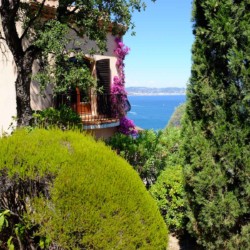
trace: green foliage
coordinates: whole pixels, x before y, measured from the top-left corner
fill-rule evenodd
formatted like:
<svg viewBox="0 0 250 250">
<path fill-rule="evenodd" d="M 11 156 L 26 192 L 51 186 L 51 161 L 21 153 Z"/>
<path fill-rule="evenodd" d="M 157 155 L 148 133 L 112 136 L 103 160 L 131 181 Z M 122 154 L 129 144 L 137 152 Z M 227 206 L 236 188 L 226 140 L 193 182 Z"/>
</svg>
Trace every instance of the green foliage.
<svg viewBox="0 0 250 250">
<path fill-rule="evenodd" d="M 37 30 L 37 38 L 34 42 L 34 45 L 42 49 L 45 54 L 51 53 L 56 54 L 60 54 L 64 52 L 65 47 L 69 41 L 71 39 L 67 38 L 67 34 L 69 31 L 68 25 L 64 24 L 63 24 L 56 20 L 48 20 L 48 21 L 44 23 L 44 29 Z"/>
<path fill-rule="evenodd" d="M 191 79 L 188 88 L 187 113 L 183 127 L 184 141 L 183 145 L 185 184 L 185 188 L 187 192 L 189 207 L 189 230 L 206 249 L 249 249 L 249 235 L 250 215 L 249 211 L 250 203 L 250 190 L 249 186 L 250 166 L 250 115 L 249 94 L 250 84 L 249 80 L 250 70 L 250 22 L 249 1 L 231 1 L 227 0 L 219 1 L 209 0 L 201 1 L 195 0 L 194 5 L 194 27 L 195 41 L 193 47 L 193 62 Z"/>
<path fill-rule="evenodd" d="M 180 151 L 181 138 L 180 129 L 175 127 L 167 127 L 166 129 L 157 133 L 151 130 L 147 130 L 140 132 L 137 138 L 121 134 L 117 134 L 107 142 L 115 151 L 123 157 L 137 170 L 145 184 L 150 188 L 150 192 L 156 201 L 166 223 L 170 230 L 181 235 L 185 231 L 187 220 L 185 198 L 182 167 L 178 166 L 184 161 Z"/>
<path fill-rule="evenodd" d="M 82 124 L 82 122 L 80 116 L 76 113 L 69 107 L 65 105 L 61 105 L 59 109 L 49 108 L 45 109 L 41 111 L 37 111 L 33 114 L 34 120 L 34 126 L 46 128 L 50 127 L 54 127 L 56 126 L 63 129 L 76 128 L 81 128 Z"/>
<path fill-rule="evenodd" d="M 184 231 L 185 232 L 187 220 L 187 214 L 184 185 L 183 167 L 179 166 L 169 166 L 164 170 L 162 171 L 155 184 L 150 188 L 150 192 L 155 200 L 168 227 L 171 231 L 181 235 Z"/>
<path fill-rule="evenodd" d="M 176 109 L 170 119 L 167 125 L 167 127 L 179 127 L 181 126 L 181 122 L 185 113 L 186 105 L 184 102 L 183 104 L 182 104 L 176 108 Z"/>
<path fill-rule="evenodd" d="M 4 227 L 8 227 L 8 219 L 7 219 L 10 213 L 10 211 L 8 210 L 6 210 L 0 213 L 0 233 Z"/>
<path fill-rule="evenodd" d="M 42 91 L 49 83 L 53 86 L 55 92 L 65 92 L 71 87 L 77 86 L 82 89 L 87 89 L 90 87 L 97 87 L 96 79 L 92 75 L 88 67 L 83 63 L 85 55 L 90 55 L 96 53 L 103 54 L 107 49 L 106 43 L 107 37 L 107 32 L 112 25 L 112 31 L 113 35 L 119 35 L 124 34 L 128 27 L 133 28 L 132 18 L 132 14 L 135 10 L 139 11 L 146 8 L 145 3 L 135 0 L 109 1 L 105 0 L 101 1 L 69 1 L 60 3 L 60 7 L 55 12 L 55 17 L 44 22 L 40 16 L 30 23 L 34 17 L 34 13 L 30 12 L 28 6 L 25 6 L 26 18 L 25 16 L 24 28 L 28 25 L 32 24 L 33 31 L 29 38 L 40 51 L 39 58 L 40 67 L 38 72 L 32 78 L 40 83 Z M 83 37 L 90 40 L 94 41 L 95 45 L 87 50 L 83 51 L 78 49 L 85 46 L 85 41 L 78 39 Z M 78 63 L 73 63 L 68 60 L 72 54 L 78 59 Z M 69 49 L 69 44 L 73 44 L 77 49 Z M 68 11 L 69 5 L 76 11 Z"/>
<path fill-rule="evenodd" d="M 177 128 L 169 128 L 163 131 L 155 132 L 152 130 L 145 130 L 140 132 L 136 138 L 118 133 L 107 141 L 107 144 L 111 146 L 113 150 L 114 150 L 131 164 L 139 174 L 142 179 L 148 188 L 156 180 L 160 173 L 165 167 L 167 165 L 172 165 L 179 164 L 180 160 L 179 152 L 180 132 Z"/>
<path fill-rule="evenodd" d="M 60 53 L 53 56 L 54 63 L 48 63 L 34 76 L 34 80 L 39 81 L 42 91 L 46 88 L 49 82 L 53 87 L 53 91 L 56 93 L 67 93 L 68 90 L 74 87 L 78 87 L 80 89 L 85 90 L 91 87 L 96 88 L 97 84 L 96 80 L 91 74 L 90 70 L 83 60 L 84 56 L 82 52 L 75 53 L 76 62 L 72 62 L 70 59 L 70 52 L 66 53 Z M 43 57 L 42 60 L 46 59 L 49 54 Z"/>
<path fill-rule="evenodd" d="M 122 249 L 166 249 L 167 241 L 167 231 L 156 205 L 136 173 L 125 161 L 109 149 L 101 142 L 95 142 L 93 138 L 77 132 L 68 131 L 35 129 L 29 132 L 25 130 L 16 130 L 13 135 L 0 139 L 0 209 L 10 210 L 10 216 L 8 216 L 9 230 L 0 232 L 0 237 L 3 242 L 1 248 L 13 243 L 16 249 L 33 249 L 39 247 L 43 249 Z"/>
<path fill-rule="evenodd" d="M 14 250 L 15 249 L 13 244 L 12 241 L 13 237 L 11 236 L 8 240 L 7 242 L 8 250 Z"/>
<path fill-rule="evenodd" d="M 70 31 L 69 27 L 65 24 L 60 22 L 57 20 L 50 20 L 46 22 L 43 29 L 37 31 L 37 37 L 33 44 L 43 51 L 40 56 L 40 67 L 39 71 L 32 78 L 40 83 L 41 90 L 43 90 L 47 87 L 48 83 L 53 86 L 53 91 L 57 93 L 67 92 L 67 90 L 73 87 L 78 87 L 81 89 L 87 89 L 91 87 L 96 87 L 96 80 L 92 76 L 90 70 L 84 62 L 84 51 L 77 52 L 73 50 L 66 49 L 68 43 L 72 42 L 70 36 L 68 35 Z M 73 52 L 76 61 L 74 62 L 70 61 L 70 57 Z"/>
<path fill-rule="evenodd" d="M 165 166 L 164 161 L 164 153 L 159 142 L 160 137 L 160 133 L 156 133 L 152 130 L 147 130 L 140 132 L 136 138 L 118 133 L 116 135 L 109 139 L 107 143 L 119 154 L 129 162 L 133 166 L 147 186 L 148 187 L 155 181 L 160 172 Z"/>
</svg>

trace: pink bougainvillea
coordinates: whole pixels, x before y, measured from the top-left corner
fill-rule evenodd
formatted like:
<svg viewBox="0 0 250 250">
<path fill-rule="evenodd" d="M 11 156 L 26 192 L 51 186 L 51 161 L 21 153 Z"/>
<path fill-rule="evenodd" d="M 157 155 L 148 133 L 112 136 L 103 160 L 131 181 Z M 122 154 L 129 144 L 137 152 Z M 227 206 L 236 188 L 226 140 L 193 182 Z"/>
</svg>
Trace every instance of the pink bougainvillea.
<svg viewBox="0 0 250 250">
<path fill-rule="evenodd" d="M 114 52 L 115 53 L 117 57 L 117 61 L 116 63 L 119 74 L 120 79 L 122 84 L 124 85 L 125 81 L 125 76 L 124 69 L 125 63 L 124 65 L 124 60 L 127 54 L 129 53 L 130 49 L 122 42 L 120 38 L 116 38 L 115 40 L 117 44 L 117 47 Z"/>
<path fill-rule="evenodd" d="M 130 135 L 134 137 L 136 137 L 138 135 L 138 131 L 136 130 L 135 125 L 133 121 L 124 116 L 120 120 L 120 125 L 118 129 L 118 131 L 126 135 Z"/>
<path fill-rule="evenodd" d="M 127 93 L 124 87 L 124 85 L 121 80 L 118 76 L 115 76 L 113 80 L 112 89 L 112 94 L 121 94 L 125 96 L 127 96 Z"/>
<path fill-rule="evenodd" d="M 120 122 L 119 131 L 124 134 L 129 135 L 135 136 L 137 135 L 137 131 L 135 128 L 134 122 L 126 117 L 126 114 L 130 107 L 127 97 L 127 93 L 125 89 L 125 85 L 124 60 L 127 54 L 129 53 L 130 49 L 122 42 L 120 38 L 116 38 L 115 40 L 117 44 L 117 48 L 114 51 L 117 57 L 117 61 L 116 64 L 119 76 L 115 76 L 113 79 L 113 83 L 111 87 L 111 96 L 112 107 L 113 113 L 115 117 L 120 117 Z"/>
</svg>

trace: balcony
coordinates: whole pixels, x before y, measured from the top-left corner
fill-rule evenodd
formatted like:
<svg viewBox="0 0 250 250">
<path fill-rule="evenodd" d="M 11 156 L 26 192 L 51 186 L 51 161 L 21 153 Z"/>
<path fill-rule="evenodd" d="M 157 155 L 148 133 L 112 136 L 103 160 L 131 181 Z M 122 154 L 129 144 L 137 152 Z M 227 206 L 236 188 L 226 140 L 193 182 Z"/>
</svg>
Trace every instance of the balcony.
<svg viewBox="0 0 250 250">
<path fill-rule="evenodd" d="M 130 108 L 128 101 L 124 101 L 124 96 L 115 94 L 106 94 L 100 93 L 90 94 L 82 93 L 78 90 L 67 94 L 61 94 L 56 97 L 55 103 L 56 107 L 61 107 L 59 106 L 65 104 L 69 106 L 81 117 L 84 130 L 85 129 L 92 129 L 114 127 L 119 126 L 119 120 Z"/>
</svg>

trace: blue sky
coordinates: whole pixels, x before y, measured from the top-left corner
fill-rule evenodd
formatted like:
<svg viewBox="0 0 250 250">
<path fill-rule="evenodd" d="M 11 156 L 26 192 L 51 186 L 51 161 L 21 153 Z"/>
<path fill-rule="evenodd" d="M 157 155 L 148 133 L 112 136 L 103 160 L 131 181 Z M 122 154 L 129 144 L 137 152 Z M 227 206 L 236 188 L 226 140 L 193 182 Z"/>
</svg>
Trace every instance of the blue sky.
<svg viewBox="0 0 250 250">
<path fill-rule="evenodd" d="M 124 37 L 124 42 L 131 50 L 125 61 L 126 87 L 134 86 L 157 87 L 185 87 L 190 76 L 191 62 L 191 48 L 193 41 L 191 16 L 192 0 L 157 0 L 154 4 L 149 0 L 145 0 L 147 7 L 146 12 L 136 13 L 133 14 L 133 20 L 136 26 L 136 36 L 131 36 L 129 30 Z"/>
</svg>

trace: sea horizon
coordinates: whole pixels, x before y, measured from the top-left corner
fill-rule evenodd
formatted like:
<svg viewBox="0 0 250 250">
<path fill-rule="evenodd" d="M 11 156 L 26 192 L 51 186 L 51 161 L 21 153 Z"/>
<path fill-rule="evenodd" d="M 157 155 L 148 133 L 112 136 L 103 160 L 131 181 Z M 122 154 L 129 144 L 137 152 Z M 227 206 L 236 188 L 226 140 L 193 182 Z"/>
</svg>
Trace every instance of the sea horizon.
<svg viewBox="0 0 250 250">
<path fill-rule="evenodd" d="M 182 95 L 186 96 L 186 93 L 166 93 L 162 92 L 164 93 L 130 93 L 126 95 L 129 96 L 184 96 Z"/>
<path fill-rule="evenodd" d="M 167 95 L 186 95 L 186 88 L 182 87 L 167 87 L 163 88 L 157 87 L 126 87 L 126 90 L 129 96 L 155 96 L 162 95 L 160 96 Z"/>
</svg>

